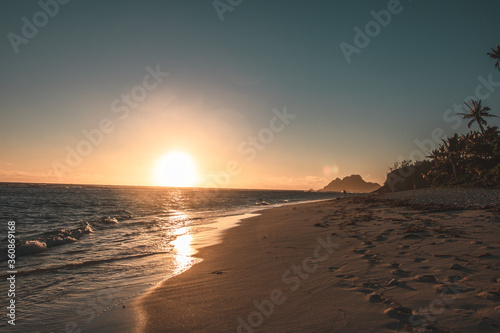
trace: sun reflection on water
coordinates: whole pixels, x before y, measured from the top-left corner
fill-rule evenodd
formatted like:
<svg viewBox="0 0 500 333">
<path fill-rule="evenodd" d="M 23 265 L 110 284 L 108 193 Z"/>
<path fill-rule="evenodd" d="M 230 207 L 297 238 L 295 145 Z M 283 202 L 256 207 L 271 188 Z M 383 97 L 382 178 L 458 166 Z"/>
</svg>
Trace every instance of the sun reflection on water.
<svg viewBox="0 0 500 333">
<path fill-rule="evenodd" d="M 174 247 L 174 251 L 179 255 L 189 256 L 195 253 L 195 252 L 191 246 L 192 236 L 191 234 L 185 234 L 179 236 L 173 241 L 170 243 L 175 246 Z"/>
<path fill-rule="evenodd" d="M 177 272 L 181 272 L 187 269 L 192 266 L 194 258 L 190 257 L 196 252 L 191 245 L 193 238 L 188 227 L 181 227 L 173 232 L 174 235 L 177 235 L 177 238 L 170 243 L 174 246 L 175 255 L 174 255 L 176 263 L 175 264 Z"/>
</svg>

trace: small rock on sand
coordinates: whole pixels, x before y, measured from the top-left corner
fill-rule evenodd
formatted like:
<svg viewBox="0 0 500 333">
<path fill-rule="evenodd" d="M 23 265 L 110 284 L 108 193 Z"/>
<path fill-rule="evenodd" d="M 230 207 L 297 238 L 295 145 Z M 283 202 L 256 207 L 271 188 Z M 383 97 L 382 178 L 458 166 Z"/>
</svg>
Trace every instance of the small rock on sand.
<svg viewBox="0 0 500 333">
<path fill-rule="evenodd" d="M 225 272 L 218 270 L 216 271 L 214 271 L 209 274 L 212 274 L 221 275 Z"/>
</svg>

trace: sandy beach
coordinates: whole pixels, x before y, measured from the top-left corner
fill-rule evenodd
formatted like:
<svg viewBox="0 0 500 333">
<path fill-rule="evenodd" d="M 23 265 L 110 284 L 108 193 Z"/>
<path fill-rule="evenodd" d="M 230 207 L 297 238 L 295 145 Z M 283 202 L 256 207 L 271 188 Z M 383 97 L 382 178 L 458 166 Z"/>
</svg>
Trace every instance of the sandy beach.
<svg viewBox="0 0 500 333">
<path fill-rule="evenodd" d="M 3 1 L 1 25 L 4 35 L 1 66 L 3 85 L 0 94 L 0 213 L 3 222 L 0 234 L 3 318 L 0 331 L 12 333 L 277 332 L 500 332 L 500 1 L 317 1 L 253 1 L 231 0 L 191 1 L 94 1 L 38 0 L 34 1 Z"/>
<path fill-rule="evenodd" d="M 468 196 L 455 189 L 441 194 L 437 189 L 378 196 L 347 198 L 275 208 L 261 211 L 261 215 L 242 221 L 241 225 L 226 232 L 222 243 L 202 249 L 195 255 L 204 259 L 182 274 L 166 281 L 139 300 L 136 309 L 140 315 L 135 330 L 146 332 L 497 332 L 500 328 L 500 218 L 498 214 L 499 190 L 478 190 L 470 197 L 481 198 L 480 205 L 467 204 Z M 431 193 L 441 200 L 435 205 Z"/>
</svg>

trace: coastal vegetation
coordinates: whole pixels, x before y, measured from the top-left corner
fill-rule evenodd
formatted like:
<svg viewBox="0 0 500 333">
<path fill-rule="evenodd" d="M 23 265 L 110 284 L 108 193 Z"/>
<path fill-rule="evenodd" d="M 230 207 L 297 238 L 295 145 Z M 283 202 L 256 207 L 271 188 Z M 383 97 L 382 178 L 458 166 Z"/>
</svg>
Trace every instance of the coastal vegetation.
<svg viewBox="0 0 500 333">
<path fill-rule="evenodd" d="M 406 160 L 395 164 L 389 170 L 386 182 L 379 192 L 390 192 L 430 187 L 483 187 L 496 188 L 500 187 L 500 134 L 498 126 L 488 126 L 488 118 L 496 117 L 489 107 L 483 105 L 482 100 L 471 100 L 470 103 L 464 103 L 469 111 L 465 113 L 460 113 L 464 120 L 468 120 L 468 127 L 471 131 L 464 134 L 455 133 L 453 136 L 442 139 L 442 143 L 435 149 L 429 152 L 427 158 L 423 161 L 416 161 Z M 496 61 L 494 67 L 500 71 L 500 45 L 487 54 Z"/>
</svg>

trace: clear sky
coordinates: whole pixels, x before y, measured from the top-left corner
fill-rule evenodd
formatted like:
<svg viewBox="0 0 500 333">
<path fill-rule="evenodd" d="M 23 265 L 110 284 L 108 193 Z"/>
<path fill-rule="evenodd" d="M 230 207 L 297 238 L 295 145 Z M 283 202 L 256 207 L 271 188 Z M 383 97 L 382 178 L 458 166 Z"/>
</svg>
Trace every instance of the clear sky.
<svg viewBox="0 0 500 333">
<path fill-rule="evenodd" d="M 408 159 L 420 149 L 415 140 L 429 142 L 435 129 L 440 128 L 447 134 L 467 132 L 465 123 L 459 123 L 452 108 L 470 96 L 480 96 L 494 114 L 500 115 L 500 74 L 486 53 L 500 41 L 500 2 L 496 0 L 464 1 L 307 1 L 221 0 L 215 3 L 211 0 L 145 1 L 60 0 L 22 1 L 7 0 L 0 5 L 1 44 L 0 137 L 0 181 L 154 185 L 159 161 L 169 152 L 178 151 L 190 156 L 196 167 L 197 185 L 248 188 L 318 189 L 334 178 L 358 173 L 367 181 L 383 182 L 389 166 L 402 158 Z M 499 119 L 492 118 L 490 125 L 500 125 Z"/>
</svg>

